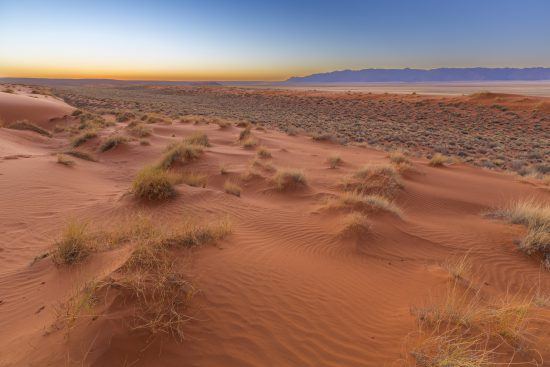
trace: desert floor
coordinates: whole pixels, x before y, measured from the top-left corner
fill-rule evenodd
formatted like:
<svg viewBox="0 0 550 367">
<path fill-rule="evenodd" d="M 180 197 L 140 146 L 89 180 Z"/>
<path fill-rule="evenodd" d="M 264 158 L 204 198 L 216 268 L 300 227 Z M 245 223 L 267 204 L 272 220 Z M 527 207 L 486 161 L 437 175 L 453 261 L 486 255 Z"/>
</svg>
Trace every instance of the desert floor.
<svg viewBox="0 0 550 367">
<path fill-rule="evenodd" d="M 157 114 L 125 97 L 86 95 L 68 88 L 59 93 L 85 113 L 72 115 L 75 108 L 56 98 L 19 86 L 14 93 L 0 93 L 0 113 L 6 126 L 23 118 L 51 133 L 51 137 L 32 131 L 0 127 L 0 366 L 435 366 L 436 355 L 462 349 L 482 367 L 498 363 L 526 366 L 550 364 L 550 275 L 538 253 L 528 256 L 517 247 L 526 233 L 525 227 L 488 214 L 515 201 L 530 199 L 542 205 L 550 205 L 550 186 L 533 176 L 526 178 L 497 169 L 485 169 L 455 160 L 434 168 L 425 157 L 433 141 L 419 134 L 404 161 L 390 160 L 388 152 L 370 147 L 339 144 L 337 139 L 311 139 L 301 121 L 314 125 L 312 100 L 295 92 L 265 92 L 250 96 L 251 92 L 185 91 L 203 99 L 194 108 L 168 113 L 171 103 L 157 104 Z M 230 233 L 200 245 L 168 249 L 176 270 L 185 280 L 184 293 L 191 295 L 182 312 L 186 317 L 177 336 L 172 328 L 136 327 L 136 316 L 152 324 L 149 310 L 142 311 L 139 297 L 125 297 L 124 275 L 142 237 L 100 237 L 86 258 L 69 266 L 51 261 L 68 220 L 85 222 L 89 231 L 117 232 L 138 216 L 168 231 L 183 222 L 212 223 L 225 219 L 231 223 Z M 515 96 L 486 102 L 481 95 L 475 105 L 470 99 L 445 101 L 446 116 L 462 120 L 466 137 L 495 135 L 506 167 L 521 157 L 537 168 L 548 162 L 548 101 Z M 199 156 L 169 167 L 168 172 L 179 177 L 173 198 L 153 202 L 136 198 L 131 189 L 135 175 L 145 166 L 159 162 L 170 144 L 180 142 L 197 132 L 206 133 L 209 143 Z M 423 109 L 409 112 L 436 127 L 430 108 L 444 102 L 434 97 L 384 95 L 362 101 L 362 96 L 323 97 L 322 103 L 348 106 L 342 112 L 352 113 L 354 104 L 381 120 L 399 121 L 398 114 L 416 104 Z M 354 202 L 346 189 L 364 166 L 386 169 L 364 184 L 366 197 L 378 202 Z M 224 93 L 225 113 L 200 117 L 212 93 Z M 296 114 L 297 135 L 289 135 L 275 122 L 277 114 L 288 121 Z M 277 188 L 277 180 L 285 169 L 303 174 L 300 179 Z M 456 131 L 448 125 L 433 131 L 443 143 Z M 124 137 L 117 146 L 102 152 L 104 142 L 112 136 Z M 245 115 L 256 108 L 269 112 L 269 120 Z M 240 196 L 227 193 L 227 180 L 240 187 Z M 233 112 L 235 97 L 248 106 L 245 112 Z M 483 123 L 477 127 L 467 126 L 467 116 L 474 115 Z M 94 133 L 75 147 L 75 138 L 92 129 Z M 321 111 L 324 120 L 336 113 L 326 105 Z M 407 142 L 407 133 L 396 128 L 395 134 Z M 536 141 L 539 157 L 528 158 Z M 472 157 L 484 156 L 474 144 Z M 502 123 L 493 125 L 490 112 Z M 239 140 L 248 125 L 249 136 Z M 521 130 L 507 130 L 517 122 Z M 86 159 L 71 154 L 84 151 Z M 520 143 L 512 148 L 509 138 Z M 124 118 L 121 110 L 133 111 Z"/>
</svg>

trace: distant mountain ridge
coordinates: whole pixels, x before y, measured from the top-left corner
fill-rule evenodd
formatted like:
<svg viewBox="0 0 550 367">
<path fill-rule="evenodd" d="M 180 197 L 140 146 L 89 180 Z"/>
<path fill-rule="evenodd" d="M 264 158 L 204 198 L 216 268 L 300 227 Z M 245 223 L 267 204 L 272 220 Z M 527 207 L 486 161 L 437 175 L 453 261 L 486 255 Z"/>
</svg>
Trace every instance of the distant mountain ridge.
<svg viewBox="0 0 550 367">
<path fill-rule="evenodd" d="M 345 70 L 314 74 L 302 77 L 291 77 L 285 82 L 290 83 L 343 83 L 366 82 L 449 82 L 472 81 L 529 81 L 550 80 L 550 68 L 539 67 L 525 68 L 490 68 L 477 67 L 473 68 L 447 68 L 425 69 L 379 69 Z"/>
</svg>

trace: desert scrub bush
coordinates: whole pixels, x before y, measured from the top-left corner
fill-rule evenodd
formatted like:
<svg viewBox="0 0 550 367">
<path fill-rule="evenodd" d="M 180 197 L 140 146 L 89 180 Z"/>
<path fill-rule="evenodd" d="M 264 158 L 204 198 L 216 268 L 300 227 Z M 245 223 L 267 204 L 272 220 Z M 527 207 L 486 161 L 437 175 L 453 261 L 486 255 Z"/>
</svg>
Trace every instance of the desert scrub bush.
<svg viewBox="0 0 550 367">
<path fill-rule="evenodd" d="M 134 113 L 127 111 L 123 112 L 120 112 L 116 114 L 116 121 L 119 122 L 126 122 L 136 117 Z"/>
<path fill-rule="evenodd" d="M 328 165 L 329 164 L 330 169 L 334 169 L 336 168 L 342 164 L 342 160 L 340 156 L 336 155 L 333 155 L 327 158 Z"/>
<path fill-rule="evenodd" d="M 181 177 L 181 182 L 185 183 L 187 185 L 194 187 L 202 187 L 202 188 L 206 187 L 208 181 L 208 177 L 207 175 L 196 172 L 190 172 L 186 173 L 183 173 Z"/>
<path fill-rule="evenodd" d="M 94 130 L 89 130 L 91 131 L 86 131 L 78 135 L 72 139 L 71 144 L 73 147 L 77 147 L 94 138 L 97 137 L 97 132 Z"/>
<path fill-rule="evenodd" d="M 83 114 L 83 111 L 79 109 L 75 109 L 71 114 L 71 116 L 75 117 L 79 116 Z"/>
<path fill-rule="evenodd" d="M 327 208 L 339 208 L 362 212 L 366 213 L 370 212 L 383 211 L 390 213 L 402 219 L 403 214 L 400 208 L 390 200 L 385 197 L 377 195 L 365 195 L 359 192 L 344 192 L 336 198 L 329 200 L 326 205 Z"/>
<path fill-rule="evenodd" d="M 194 132 L 183 141 L 187 143 L 187 144 L 206 147 L 209 147 L 210 145 L 208 137 L 205 132 Z"/>
<path fill-rule="evenodd" d="M 132 192 L 137 198 L 149 200 L 153 201 L 158 200 L 163 200 L 171 197 L 175 195 L 175 190 L 172 183 L 172 178 L 169 173 L 158 167 L 149 166 L 142 169 L 136 176 L 132 185 Z"/>
<path fill-rule="evenodd" d="M 369 222 L 366 214 L 359 212 L 352 212 L 344 217 L 342 220 L 342 227 L 340 231 L 340 236 L 344 237 L 363 236 L 371 232 L 371 226 Z"/>
<path fill-rule="evenodd" d="M 267 172 L 272 172 L 276 171 L 276 170 L 275 166 L 257 157 L 252 160 L 250 167 L 254 168 L 258 168 Z"/>
<path fill-rule="evenodd" d="M 76 150 L 68 150 L 70 151 L 65 151 L 64 154 L 68 155 L 81 159 L 94 162 L 97 162 L 97 159 L 93 156 L 88 153 Z"/>
<path fill-rule="evenodd" d="M 441 167 L 445 165 L 448 161 L 448 157 L 445 156 L 439 153 L 437 153 L 433 155 L 434 156 L 430 159 L 429 164 L 430 166 L 435 167 Z"/>
<path fill-rule="evenodd" d="M 58 153 L 57 156 L 57 163 L 67 166 L 72 166 L 76 163 L 72 160 L 71 160 L 65 155 L 61 153 Z"/>
<path fill-rule="evenodd" d="M 303 187 L 307 185 L 306 177 L 302 170 L 294 169 L 285 169 L 277 171 L 275 175 L 274 180 L 276 188 L 281 191 L 283 190 L 301 187 Z"/>
<path fill-rule="evenodd" d="M 184 220 L 169 227 L 162 236 L 160 240 L 162 245 L 170 247 L 196 247 L 212 243 L 222 239 L 232 232 L 232 224 L 227 217 L 217 220 Z"/>
<path fill-rule="evenodd" d="M 170 168 L 176 163 L 180 163 L 182 164 L 192 160 L 196 159 L 202 154 L 203 150 L 202 146 L 192 145 L 184 142 L 180 142 L 169 146 L 167 151 L 159 163 L 159 167 L 166 169 Z"/>
<path fill-rule="evenodd" d="M 60 237 L 54 244 L 54 249 L 52 255 L 53 261 L 58 265 L 64 264 L 66 265 L 70 265 L 81 261 L 88 256 L 91 250 L 90 243 L 91 237 L 89 233 L 87 224 L 74 220 L 70 220 L 67 224 Z"/>
<path fill-rule="evenodd" d="M 320 141 L 335 142 L 336 140 L 335 136 L 333 134 L 329 133 L 316 133 L 312 135 L 312 140 L 316 141 Z"/>
<path fill-rule="evenodd" d="M 17 130 L 27 130 L 32 131 L 44 136 L 51 137 L 52 137 L 52 134 L 48 131 L 26 120 L 22 120 L 14 122 L 8 125 L 7 128 Z"/>
<path fill-rule="evenodd" d="M 257 142 L 254 138 L 250 137 L 241 142 L 242 147 L 246 149 L 250 149 L 255 147 L 258 143 Z"/>
<path fill-rule="evenodd" d="M 247 126 L 240 132 L 238 140 L 241 141 L 242 141 L 251 137 L 251 130 L 250 126 Z"/>
<path fill-rule="evenodd" d="M 140 145 L 143 146 L 148 146 L 152 144 L 146 139 L 140 139 L 139 142 Z"/>
<path fill-rule="evenodd" d="M 128 129 L 130 133 L 131 134 L 137 137 L 141 138 L 150 136 L 152 133 L 152 129 L 142 123 L 136 123 L 138 124 L 128 125 Z"/>
<path fill-rule="evenodd" d="M 388 157 L 391 163 L 399 165 L 404 164 L 410 164 L 410 161 L 405 154 L 401 151 L 394 151 L 390 153 Z"/>
<path fill-rule="evenodd" d="M 493 213 L 495 216 L 509 220 L 511 223 L 524 225 L 527 229 L 527 233 L 520 243 L 519 248 L 529 255 L 540 253 L 544 258 L 544 263 L 546 267 L 550 269 L 550 205 L 534 198 L 519 200 L 511 203 L 503 209 L 498 210 Z"/>
<path fill-rule="evenodd" d="M 260 147 L 257 152 L 257 156 L 260 158 L 265 159 L 271 158 L 272 156 L 271 152 L 264 147 Z"/>
<path fill-rule="evenodd" d="M 120 144 L 127 142 L 128 140 L 125 136 L 115 135 L 108 138 L 100 145 L 99 149 L 101 152 L 105 152 L 114 148 Z"/>
<path fill-rule="evenodd" d="M 240 197 L 241 195 L 241 188 L 238 184 L 231 180 L 226 180 L 223 187 L 225 192 L 229 194 L 236 195 L 234 196 Z"/>
<path fill-rule="evenodd" d="M 396 195 L 396 194 L 403 186 L 400 175 L 396 168 L 391 165 L 388 164 L 384 165 L 367 165 L 363 167 L 350 177 L 343 180 L 342 185 L 342 189 L 345 191 L 359 192 L 366 195 L 374 194 L 377 195 L 382 195 L 390 198 Z"/>
</svg>

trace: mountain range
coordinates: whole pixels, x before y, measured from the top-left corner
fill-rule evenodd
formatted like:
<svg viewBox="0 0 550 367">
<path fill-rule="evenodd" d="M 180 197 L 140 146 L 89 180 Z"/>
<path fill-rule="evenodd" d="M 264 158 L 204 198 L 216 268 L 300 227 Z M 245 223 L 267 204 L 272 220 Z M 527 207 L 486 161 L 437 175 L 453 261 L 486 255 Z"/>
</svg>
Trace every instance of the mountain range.
<svg viewBox="0 0 550 367">
<path fill-rule="evenodd" d="M 490 68 L 476 67 L 474 68 L 447 68 L 425 69 L 413 69 L 409 68 L 401 69 L 376 69 L 376 68 L 357 70 L 345 70 L 314 74 L 301 77 L 291 77 L 285 82 L 290 83 L 339 83 L 370 82 L 445 82 L 468 81 L 529 81 L 550 80 L 550 68 L 539 67 L 525 68 Z"/>
</svg>

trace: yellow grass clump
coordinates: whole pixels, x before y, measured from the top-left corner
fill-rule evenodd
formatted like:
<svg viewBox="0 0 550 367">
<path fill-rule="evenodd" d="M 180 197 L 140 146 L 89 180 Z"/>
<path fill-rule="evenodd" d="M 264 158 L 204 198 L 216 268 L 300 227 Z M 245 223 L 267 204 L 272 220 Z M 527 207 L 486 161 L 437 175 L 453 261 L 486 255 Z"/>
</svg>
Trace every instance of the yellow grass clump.
<svg viewBox="0 0 550 367">
<path fill-rule="evenodd" d="M 150 200 L 163 200 L 171 197 L 175 195 L 175 190 L 172 183 L 172 177 L 165 171 L 157 167 L 148 166 L 141 170 L 136 176 L 133 182 L 132 193 L 138 198 Z"/>
<path fill-rule="evenodd" d="M 375 195 L 364 195 L 358 192 L 344 192 L 336 198 L 328 201 L 326 208 L 341 208 L 363 212 L 384 211 L 395 215 L 400 218 L 403 216 L 401 209 L 391 201 L 383 196 Z"/>
<path fill-rule="evenodd" d="M 240 197 L 241 193 L 241 187 L 236 183 L 230 180 L 226 180 L 223 187 L 225 192 L 236 196 Z"/>
<path fill-rule="evenodd" d="M 203 150 L 202 146 L 193 145 L 183 142 L 177 143 L 170 146 L 158 165 L 160 168 L 167 169 L 171 167 L 176 163 L 180 163 L 182 164 L 187 162 L 198 158 L 202 154 Z"/>
<path fill-rule="evenodd" d="M 394 197 L 399 189 L 404 188 L 398 171 L 391 165 L 387 164 L 385 165 L 367 165 L 356 172 L 353 176 L 348 178 L 343 181 L 342 186 L 343 190 L 348 191 L 359 192 L 366 195 L 379 195 L 391 198 Z"/>
<path fill-rule="evenodd" d="M 331 169 L 334 169 L 341 165 L 343 161 L 342 160 L 340 156 L 336 155 L 331 155 L 327 160 L 328 163 Z"/>
<path fill-rule="evenodd" d="M 277 189 L 282 191 L 283 190 L 300 187 L 306 186 L 307 184 L 305 175 L 302 170 L 292 169 L 284 169 L 279 171 L 275 174 L 274 181 Z"/>
<path fill-rule="evenodd" d="M 448 162 L 449 158 L 439 153 L 437 153 L 433 155 L 434 156 L 430 159 L 429 164 L 430 166 L 435 167 L 442 167 Z"/>
<path fill-rule="evenodd" d="M 80 222 L 75 220 L 71 220 L 67 224 L 60 237 L 54 244 L 54 249 L 52 254 L 52 258 L 55 263 L 59 265 L 63 264 L 70 265 L 81 261 L 89 255 L 91 249 L 90 244 L 91 237 L 86 223 Z"/>
<path fill-rule="evenodd" d="M 198 146 L 209 147 L 210 145 L 208 137 L 205 132 L 194 132 L 184 140 L 187 144 L 192 145 Z"/>
</svg>

